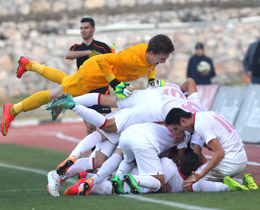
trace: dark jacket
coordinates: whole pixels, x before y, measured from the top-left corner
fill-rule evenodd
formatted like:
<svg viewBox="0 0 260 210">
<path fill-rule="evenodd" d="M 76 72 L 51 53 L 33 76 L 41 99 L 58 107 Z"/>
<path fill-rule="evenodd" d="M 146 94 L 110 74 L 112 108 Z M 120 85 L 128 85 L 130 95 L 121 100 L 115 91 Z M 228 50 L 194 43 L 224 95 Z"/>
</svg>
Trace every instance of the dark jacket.
<svg viewBox="0 0 260 210">
<path fill-rule="evenodd" d="M 211 84 L 211 83 L 210 79 L 215 76 L 215 71 L 212 60 L 209 57 L 205 56 L 199 56 L 195 54 L 189 59 L 187 71 L 187 77 L 193 78 L 197 85 L 198 84 Z M 197 70 L 197 68 L 198 64 L 202 61 L 205 61 L 209 63 L 211 67 L 211 71 L 210 71 L 209 75 L 205 76 L 201 76 Z"/>
</svg>

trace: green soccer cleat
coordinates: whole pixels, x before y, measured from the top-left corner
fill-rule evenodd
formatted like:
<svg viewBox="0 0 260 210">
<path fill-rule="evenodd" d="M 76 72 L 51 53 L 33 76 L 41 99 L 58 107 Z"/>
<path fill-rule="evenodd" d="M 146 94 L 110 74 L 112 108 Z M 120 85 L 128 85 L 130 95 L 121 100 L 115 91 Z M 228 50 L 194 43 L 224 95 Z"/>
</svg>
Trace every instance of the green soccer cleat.
<svg viewBox="0 0 260 210">
<path fill-rule="evenodd" d="M 249 173 L 245 173 L 247 174 L 244 174 L 243 180 L 243 184 L 250 190 L 258 190 L 258 186 L 254 180 L 251 174 Z"/>
<path fill-rule="evenodd" d="M 76 104 L 76 103 L 73 99 L 72 95 L 68 93 L 64 94 L 63 96 L 56 99 L 52 101 L 46 106 L 46 110 L 48 110 L 52 109 L 59 108 L 65 111 L 67 109 L 72 109 Z"/>
<path fill-rule="evenodd" d="M 54 108 L 52 109 L 51 110 L 52 120 L 55 121 L 57 119 L 61 112 L 65 112 L 65 109 L 59 108 Z"/>
<path fill-rule="evenodd" d="M 122 182 L 119 177 L 120 176 L 116 175 L 112 178 L 111 183 L 112 181 L 113 190 L 115 194 L 125 194 L 123 187 Z"/>
<path fill-rule="evenodd" d="M 249 189 L 245 186 L 239 183 L 233 179 L 229 176 L 226 176 L 223 181 L 223 183 L 227 185 L 230 189 L 232 191 L 248 191 Z"/>
<path fill-rule="evenodd" d="M 128 172 L 125 176 L 124 174 L 124 181 L 127 183 L 132 194 L 138 194 L 140 193 L 140 189 L 137 183 L 136 182 L 136 181 L 133 176 L 129 173 Z"/>
</svg>

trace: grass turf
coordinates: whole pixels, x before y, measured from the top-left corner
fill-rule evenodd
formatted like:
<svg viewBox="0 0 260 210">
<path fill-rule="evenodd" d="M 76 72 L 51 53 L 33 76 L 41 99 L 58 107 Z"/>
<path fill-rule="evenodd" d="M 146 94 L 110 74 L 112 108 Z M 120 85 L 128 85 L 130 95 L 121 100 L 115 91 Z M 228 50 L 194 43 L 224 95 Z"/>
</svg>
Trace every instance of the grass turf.
<svg viewBox="0 0 260 210">
<path fill-rule="evenodd" d="M 259 199 L 260 191 L 240 192 L 189 193 L 180 193 L 160 194 L 160 193 L 145 195 L 138 195 L 139 198 L 146 198 L 151 199 L 149 202 L 141 201 L 129 197 L 113 195 L 91 195 L 87 197 L 77 196 L 66 197 L 62 196 L 58 198 L 51 197 L 46 191 L 47 180 L 46 173 L 55 168 L 62 161 L 66 158 L 68 154 L 61 152 L 34 147 L 30 147 L 7 144 L 1 144 L 0 149 L 0 163 L 7 164 L 13 166 L 17 166 L 41 170 L 41 174 L 24 170 L 0 166 L 0 178 L 1 182 L 0 195 L 0 209 L 11 209 L 15 210 L 32 209 L 38 210 L 43 209 L 88 209 L 92 210 L 99 209 L 118 209 L 127 210 L 140 209 L 144 210 L 149 209 L 162 209 L 166 210 L 171 209 L 189 209 L 200 208 L 242 210 L 258 209 L 260 203 Z M 186 205 L 192 205 L 194 208 L 188 206 L 181 208 L 176 207 L 176 203 L 180 203 Z M 70 184 L 65 183 L 61 188 L 62 193 Z M 165 202 L 168 202 L 175 207 L 170 206 Z M 150 201 L 157 201 L 160 203 L 153 203 Z"/>
</svg>

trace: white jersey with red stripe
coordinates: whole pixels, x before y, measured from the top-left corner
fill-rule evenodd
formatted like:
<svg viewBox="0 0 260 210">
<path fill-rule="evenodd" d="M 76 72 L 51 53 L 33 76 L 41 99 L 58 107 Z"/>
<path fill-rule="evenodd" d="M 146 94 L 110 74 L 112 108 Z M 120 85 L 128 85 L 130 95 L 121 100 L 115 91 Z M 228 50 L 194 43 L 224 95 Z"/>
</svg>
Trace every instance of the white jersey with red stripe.
<svg viewBox="0 0 260 210">
<path fill-rule="evenodd" d="M 243 163 L 247 161 L 247 157 L 242 140 L 233 125 L 223 116 L 215 112 L 211 111 L 205 112 L 197 112 L 195 115 L 195 121 L 194 130 L 205 142 L 207 144 L 212 140 L 216 138 L 219 142 L 225 154 L 224 158 L 220 161 L 232 163 Z"/>
<path fill-rule="evenodd" d="M 190 134 L 189 132 L 185 132 L 184 142 L 178 143 L 179 144 L 174 143 L 174 138 L 173 138 L 171 133 L 166 126 L 155 123 L 143 123 L 139 124 L 135 124 L 131 126 L 124 131 L 124 133 L 125 131 L 130 138 L 131 134 L 135 133 L 148 139 L 151 144 L 155 147 L 158 154 L 158 155 L 172 147 L 176 145 L 177 149 L 187 148 L 187 145 L 190 140 Z"/>
<path fill-rule="evenodd" d="M 108 118 L 115 117 L 115 121 L 117 126 L 118 132 L 121 132 L 131 125 L 140 123 L 151 122 L 164 122 L 165 118 L 169 111 L 173 108 L 183 108 L 190 112 L 203 111 L 203 108 L 199 101 L 198 93 L 195 93 L 188 97 L 188 99 L 185 97 L 181 90 L 177 85 L 170 84 L 162 87 L 153 88 L 149 88 L 144 90 L 140 90 L 134 91 L 133 95 L 126 99 L 118 101 L 118 105 L 120 113 L 120 115 L 112 113 L 107 115 Z M 132 107 L 128 108 L 121 109 L 124 107 Z"/>
<path fill-rule="evenodd" d="M 124 99 L 117 99 L 117 105 L 119 109 L 124 108 L 130 108 L 135 106 L 139 104 L 148 103 L 152 103 L 156 101 L 162 94 L 174 97 L 175 98 L 187 99 L 184 94 L 181 90 L 179 86 L 175 84 L 167 84 L 161 87 L 151 87 L 141 90 L 134 90 L 132 94 L 128 98 Z"/>
<path fill-rule="evenodd" d="M 183 192 L 183 188 L 184 178 L 181 174 L 177 166 L 171 159 L 167 158 L 161 158 L 161 163 L 163 168 L 165 185 L 163 189 L 163 192 L 168 192 L 166 193 L 175 192 Z"/>
</svg>

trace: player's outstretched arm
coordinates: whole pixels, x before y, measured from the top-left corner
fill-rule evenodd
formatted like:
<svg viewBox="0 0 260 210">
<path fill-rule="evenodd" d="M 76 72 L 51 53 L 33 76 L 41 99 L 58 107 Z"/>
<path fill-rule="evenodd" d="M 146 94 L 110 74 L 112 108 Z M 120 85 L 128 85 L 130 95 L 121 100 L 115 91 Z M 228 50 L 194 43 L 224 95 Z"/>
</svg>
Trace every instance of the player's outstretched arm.
<svg viewBox="0 0 260 210">
<path fill-rule="evenodd" d="M 191 78 L 188 78 L 180 87 L 183 93 L 187 92 L 188 94 L 188 96 L 192 94 L 193 93 L 197 92 L 197 89 L 195 81 Z"/>
</svg>

